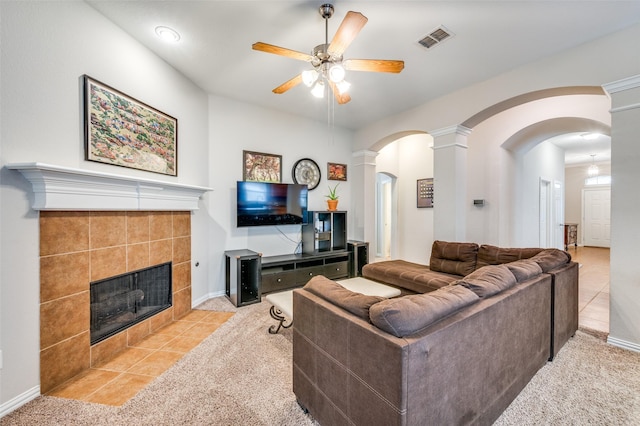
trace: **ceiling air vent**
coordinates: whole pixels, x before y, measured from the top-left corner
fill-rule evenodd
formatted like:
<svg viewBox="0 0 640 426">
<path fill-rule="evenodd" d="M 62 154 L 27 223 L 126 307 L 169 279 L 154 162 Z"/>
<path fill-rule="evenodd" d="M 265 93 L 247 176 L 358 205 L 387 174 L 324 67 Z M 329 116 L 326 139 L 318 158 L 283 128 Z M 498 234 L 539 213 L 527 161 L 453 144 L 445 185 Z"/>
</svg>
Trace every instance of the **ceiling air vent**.
<svg viewBox="0 0 640 426">
<path fill-rule="evenodd" d="M 442 25 L 434 30 L 428 35 L 422 39 L 418 41 L 421 45 L 428 49 L 433 47 L 444 41 L 454 35 Z"/>
</svg>

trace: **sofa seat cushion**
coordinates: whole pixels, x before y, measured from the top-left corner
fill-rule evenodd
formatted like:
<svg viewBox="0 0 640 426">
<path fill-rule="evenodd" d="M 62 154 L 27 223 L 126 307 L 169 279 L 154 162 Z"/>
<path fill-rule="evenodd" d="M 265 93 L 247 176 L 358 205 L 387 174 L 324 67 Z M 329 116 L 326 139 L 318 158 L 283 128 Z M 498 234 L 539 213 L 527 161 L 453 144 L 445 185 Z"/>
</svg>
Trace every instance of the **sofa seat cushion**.
<svg viewBox="0 0 640 426">
<path fill-rule="evenodd" d="M 512 287 L 516 284 L 516 278 L 506 265 L 489 265 L 479 269 L 459 280 L 455 284 L 468 288 L 481 298 L 488 297 Z"/>
<path fill-rule="evenodd" d="M 432 271 L 464 276 L 474 271 L 476 267 L 478 249 L 478 245 L 474 243 L 448 242 L 435 240 L 432 247 L 430 262 L 429 266 Z"/>
<path fill-rule="evenodd" d="M 428 266 L 401 260 L 391 260 L 368 264 L 363 267 L 362 274 L 366 278 L 409 290 L 418 293 L 424 293 L 444 287 L 461 278 L 461 276 L 431 271 Z"/>
<path fill-rule="evenodd" d="M 534 261 L 530 259 L 524 259 L 504 264 L 512 272 L 515 277 L 517 282 L 523 282 L 536 276 L 542 273 L 542 269 L 539 264 Z"/>
<path fill-rule="evenodd" d="M 544 250 L 532 257 L 531 256 L 531 260 L 537 263 L 545 273 L 564 265 L 570 262 L 571 258 L 570 254 L 564 251 L 557 249 L 544 249 Z"/>
<path fill-rule="evenodd" d="M 528 259 L 544 250 L 541 248 L 503 248 L 491 245 L 486 245 L 484 244 L 479 247 L 476 269 L 489 265 L 507 264 L 507 263 L 523 259 Z"/>
<path fill-rule="evenodd" d="M 369 313 L 371 322 L 379 328 L 397 337 L 404 337 L 412 334 L 480 299 L 475 293 L 461 286 L 448 286 L 429 293 L 405 296 L 393 299 L 388 299 L 371 306 Z"/>
<path fill-rule="evenodd" d="M 312 277 L 304 287 L 308 291 L 361 318 L 369 320 L 369 310 L 371 306 L 386 299 L 378 296 L 369 296 L 349 290 L 337 283 L 321 275 Z"/>
</svg>

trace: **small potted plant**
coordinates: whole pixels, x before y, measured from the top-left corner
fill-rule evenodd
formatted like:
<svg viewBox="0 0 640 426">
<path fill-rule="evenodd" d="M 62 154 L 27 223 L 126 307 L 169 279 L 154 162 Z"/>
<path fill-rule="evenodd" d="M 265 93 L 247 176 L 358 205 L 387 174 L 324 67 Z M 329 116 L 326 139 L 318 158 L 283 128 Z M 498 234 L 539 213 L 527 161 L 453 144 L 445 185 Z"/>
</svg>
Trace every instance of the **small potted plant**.
<svg viewBox="0 0 640 426">
<path fill-rule="evenodd" d="M 337 194 L 337 188 L 339 184 L 338 182 L 332 189 L 329 185 L 329 194 L 324 196 L 328 198 L 327 202 L 329 211 L 333 211 L 337 210 L 338 200 L 339 196 Z"/>
</svg>

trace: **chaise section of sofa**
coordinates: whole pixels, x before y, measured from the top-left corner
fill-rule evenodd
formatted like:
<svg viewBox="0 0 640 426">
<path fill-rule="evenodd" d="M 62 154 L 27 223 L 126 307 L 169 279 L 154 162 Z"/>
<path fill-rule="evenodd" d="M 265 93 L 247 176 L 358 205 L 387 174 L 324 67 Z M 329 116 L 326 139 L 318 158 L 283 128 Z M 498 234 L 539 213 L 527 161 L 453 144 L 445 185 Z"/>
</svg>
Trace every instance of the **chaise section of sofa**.
<svg viewBox="0 0 640 426">
<path fill-rule="evenodd" d="M 548 359 L 550 342 L 551 298 L 551 275 L 542 274 L 518 283 L 514 276 L 508 277 L 509 284 L 492 295 L 478 296 L 483 279 L 490 286 L 491 277 L 507 276 L 511 272 L 502 270 L 481 272 L 473 290 L 456 285 L 424 294 L 409 295 L 373 303 L 366 299 L 369 318 L 351 313 L 330 297 L 306 288 L 294 290 L 293 305 L 295 320 L 293 328 L 293 387 L 298 401 L 321 424 L 352 424 L 359 425 L 492 424 Z M 391 323 L 389 327 L 379 328 L 371 320 L 378 324 L 382 321 Z M 406 308 L 412 310 L 409 315 L 401 315 Z M 420 320 L 414 320 L 416 315 L 424 315 Z"/>
<path fill-rule="evenodd" d="M 363 267 L 362 271 L 363 277 L 383 283 L 392 285 L 406 291 L 404 293 L 424 293 L 436 290 L 442 287 L 449 285 L 462 277 L 461 275 L 457 275 L 431 271 L 428 266 L 402 260 L 387 261 L 367 264 Z"/>
</svg>

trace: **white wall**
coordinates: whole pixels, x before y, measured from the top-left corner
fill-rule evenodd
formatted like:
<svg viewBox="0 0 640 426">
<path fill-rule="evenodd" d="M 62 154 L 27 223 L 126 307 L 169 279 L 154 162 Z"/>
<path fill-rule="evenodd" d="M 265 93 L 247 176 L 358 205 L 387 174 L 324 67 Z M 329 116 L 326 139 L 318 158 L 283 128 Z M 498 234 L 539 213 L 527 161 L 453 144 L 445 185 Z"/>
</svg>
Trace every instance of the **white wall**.
<svg viewBox="0 0 640 426">
<path fill-rule="evenodd" d="M 208 186 L 208 134 L 207 95 L 176 71 L 83 2 L 4 2 L 0 3 L 2 51 L 1 56 L 1 165 L 18 162 L 39 162 L 201 186 Z M 0 333 L 3 364 L 0 388 L 0 404 L 11 404 L 39 391 L 39 247 L 38 214 L 30 208 L 31 187 L 20 174 L 3 168 L 0 175 L 1 225 L 2 238 L 0 248 L 0 288 L 1 294 Z M 178 178 L 97 163 L 84 161 L 81 80 L 82 74 L 87 74 L 178 119 Z M 206 230 L 192 235 L 192 258 L 204 265 L 193 270 L 192 279 L 194 296 L 207 291 L 207 273 L 208 243 Z M 206 210 L 200 210 L 192 216 L 195 226 L 202 226 Z M 206 199 L 199 204 L 207 208 Z"/>
<path fill-rule="evenodd" d="M 339 210 L 350 210 L 350 180 L 352 132 L 336 128 L 330 131 L 325 124 L 212 95 L 209 99 L 210 155 L 210 186 L 214 188 L 214 196 L 210 197 L 208 208 L 209 220 L 210 262 L 212 269 L 209 291 L 212 296 L 224 293 L 224 250 L 249 248 L 266 256 L 293 253 L 300 238 L 301 227 L 293 225 L 274 227 L 236 228 L 236 183 L 242 179 L 242 160 L 243 150 L 282 155 L 282 182 L 293 183 L 291 171 L 296 161 L 302 158 L 311 158 L 319 165 L 322 176 L 321 181 L 316 189 L 309 191 L 309 210 L 326 210 L 326 197 L 329 185 L 334 186 L 338 181 L 327 181 L 327 162 L 333 162 L 347 164 L 347 180 L 338 186 Z M 349 238 L 353 227 L 348 226 Z"/>
<path fill-rule="evenodd" d="M 417 208 L 416 196 L 418 179 L 433 177 L 433 160 L 432 137 L 425 134 L 419 134 L 404 137 L 386 146 L 376 158 L 376 173 L 387 173 L 397 177 L 396 185 L 397 197 L 397 235 L 393 237 L 398 243 L 396 258 L 402 259 L 417 263 L 428 264 L 433 240 L 433 208 Z"/>
<path fill-rule="evenodd" d="M 549 181 L 550 200 L 548 208 L 553 212 L 554 182 L 559 181 L 564 188 L 564 150 L 547 141 L 539 144 L 525 154 L 518 156 L 518 189 L 522 195 L 519 199 L 519 204 L 515 209 L 517 219 L 515 232 L 519 247 L 541 247 L 540 234 L 540 180 Z M 552 234 L 546 245 L 548 247 L 555 247 Z"/>
</svg>

